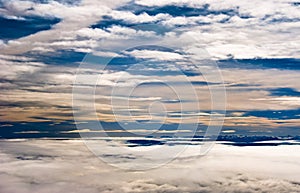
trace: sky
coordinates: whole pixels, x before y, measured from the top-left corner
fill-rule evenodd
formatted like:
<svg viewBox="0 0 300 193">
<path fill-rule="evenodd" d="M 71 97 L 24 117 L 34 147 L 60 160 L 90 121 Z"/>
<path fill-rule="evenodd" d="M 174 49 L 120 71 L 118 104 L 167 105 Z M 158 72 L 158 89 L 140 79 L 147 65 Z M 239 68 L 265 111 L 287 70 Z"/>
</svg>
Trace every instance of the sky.
<svg viewBox="0 0 300 193">
<path fill-rule="evenodd" d="M 0 85 L 0 134 L 1 138 L 54 137 L 78 137 L 77 127 L 84 135 L 103 136 L 145 136 L 149 135 L 164 136 L 176 131 L 178 136 L 191 134 L 204 135 L 210 125 L 224 126 L 220 134 L 229 135 L 272 135 L 276 136 L 299 135 L 300 115 L 300 51 L 300 18 L 299 2 L 287 0 L 245 1 L 231 0 L 220 2 L 215 0 L 195 1 L 164 0 L 156 1 L 136 0 L 94 1 L 90 0 L 76 1 L 63 0 L 59 1 L 36 0 L 30 1 L 12 1 L 0 0 L 0 66 L 1 70 Z M 100 122 L 106 132 L 97 130 Z"/>
<path fill-rule="evenodd" d="M 300 192 L 299 170 L 300 118 L 300 3 L 295 0 L 255 0 L 251 1 L 231 0 L 222 1 L 212 0 L 100 0 L 0 0 L 0 192 L 14 193 L 21 192 L 122 192 L 127 193 L 158 192 L 254 192 Z"/>
</svg>

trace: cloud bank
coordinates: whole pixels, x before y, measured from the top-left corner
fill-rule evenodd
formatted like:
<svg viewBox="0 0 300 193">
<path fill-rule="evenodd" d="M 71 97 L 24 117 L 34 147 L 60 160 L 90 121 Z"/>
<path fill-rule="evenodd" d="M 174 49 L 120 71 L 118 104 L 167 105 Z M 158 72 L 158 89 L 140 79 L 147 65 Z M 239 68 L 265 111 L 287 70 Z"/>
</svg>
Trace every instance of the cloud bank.
<svg viewBox="0 0 300 193">
<path fill-rule="evenodd" d="M 93 155 L 84 145 L 80 140 L 13 140 L 7 141 L 2 140 L 0 143 L 1 149 L 0 160 L 1 164 L 0 173 L 0 191 L 10 193 L 38 191 L 42 193 L 51 192 L 55 193 L 69 191 L 81 193 L 82 192 L 122 192 L 126 193 L 151 192 L 155 193 L 162 192 L 206 192 L 204 193 L 216 192 L 300 192 L 299 171 L 299 154 L 292 153 L 299 151 L 299 145 L 270 147 L 271 146 L 259 147 L 237 147 L 217 144 L 205 157 L 198 158 L 187 156 L 198 150 L 199 146 L 190 147 L 182 154 L 180 158 L 168 164 L 156 169 L 144 171 L 126 171 L 111 167 Z M 130 164 L 131 157 L 118 158 Z"/>
</svg>

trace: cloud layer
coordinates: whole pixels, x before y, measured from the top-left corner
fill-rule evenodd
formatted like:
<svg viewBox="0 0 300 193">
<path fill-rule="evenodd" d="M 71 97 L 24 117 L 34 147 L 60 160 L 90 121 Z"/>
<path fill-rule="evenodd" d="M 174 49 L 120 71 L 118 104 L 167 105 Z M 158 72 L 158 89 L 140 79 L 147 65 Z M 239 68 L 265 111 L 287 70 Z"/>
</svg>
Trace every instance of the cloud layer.
<svg viewBox="0 0 300 193">
<path fill-rule="evenodd" d="M 153 170 L 141 171 L 124 171 L 107 165 L 88 151 L 81 141 L 77 140 L 11 140 L 11 141 L 0 141 L 1 150 L 0 159 L 1 163 L 0 176 L 0 191 L 9 193 L 38 191 L 42 193 L 51 192 L 57 193 L 65 191 L 80 192 L 128 192 L 132 193 L 145 192 L 264 192 L 297 192 L 300 190 L 299 179 L 299 155 L 290 152 L 295 152 L 299 150 L 299 145 L 290 146 L 264 147 L 237 147 L 222 145 L 216 145 L 208 155 L 198 158 L 184 157 L 198 151 L 199 146 L 195 146 L 188 148 L 187 152 L 178 159 L 162 167 Z M 132 158 L 124 156 L 123 161 L 130 164 Z"/>
</svg>

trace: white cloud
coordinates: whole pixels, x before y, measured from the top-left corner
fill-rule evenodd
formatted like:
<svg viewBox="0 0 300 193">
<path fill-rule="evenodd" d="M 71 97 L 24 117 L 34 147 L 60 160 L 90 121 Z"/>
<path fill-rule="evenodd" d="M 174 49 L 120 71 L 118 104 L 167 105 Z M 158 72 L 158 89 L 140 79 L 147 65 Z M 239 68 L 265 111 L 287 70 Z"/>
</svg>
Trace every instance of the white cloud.
<svg viewBox="0 0 300 193">
<path fill-rule="evenodd" d="M 206 2 L 199 1 L 181 0 L 176 0 L 168 1 L 170 0 L 153 1 L 138 0 L 134 2 L 140 5 L 152 7 L 150 6 L 161 6 L 172 5 L 181 6 L 186 5 L 194 7 L 201 7 L 206 4 L 204 3 Z"/>
<path fill-rule="evenodd" d="M 113 34 L 124 36 L 128 36 L 132 38 L 140 37 L 144 37 L 146 38 L 154 36 L 156 34 L 152 31 L 148 31 L 136 30 L 131 28 L 118 26 L 113 26 L 109 28 L 106 29 Z"/>
<path fill-rule="evenodd" d="M 49 30 L 43 31 L 18 39 L 18 41 L 10 42 L 4 46 L 3 53 L 8 54 L 14 54 L 23 53 L 29 51 L 33 49 L 38 45 L 44 44 L 44 47 L 47 47 L 50 42 L 60 41 L 66 38 L 74 39 L 77 36 L 73 32 L 89 26 L 95 23 L 100 20 L 102 16 L 108 13 L 113 7 L 120 6 L 127 1 L 116 1 L 109 3 L 109 1 L 103 1 L 96 3 L 97 2 L 85 1 L 78 5 L 72 6 L 53 1 L 44 4 L 40 3 L 36 3 L 25 1 L 15 1 L 13 2 L 8 2 L 6 5 L 6 10 L 2 10 L 6 15 L 9 14 L 13 15 L 28 16 L 36 15 L 46 17 L 55 17 L 62 18 L 62 21 Z M 74 13 L 76 13 L 76 17 L 74 17 Z"/>
<path fill-rule="evenodd" d="M 123 20 L 130 23 L 139 23 L 156 22 L 162 20 L 166 20 L 170 18 L 171 16 L 167 14 L 160 14 L 162 13 L 152 16 L 151 16 L 146 13 L 145 12 L 138 15 L 136 15 L 129 11 L 119 11 L 113 10 L 112 12 L 107 15 L 109 15 L 114 19 L 119 20 Z"/>
<path fill-rule="evenodd" d="M 284 106 L 295 108 L 300 108 L 300 97 L 288 97 L 285 96 L 281 97 L 273 97 L 263 98 L 253 99 L 251 100 L 262 101 L 268 101 L 272 103 L 278 103 Z"/>
<path fill-rule="evenodd" d="M 20 57 L 20 58 L 12 56 L 0 56 L 0 68 L 6 70 L 2 70 L 0 73 L 1 78 L 12 80 L 16 79 L 24 74 L 32 74 L 39 70 L 43 67 L 45 66 L 45 64 L 38 62 L 30 61 L 30 58 L 24 57 Z M 12 61 L 9 59 L 17 59 L 21 61 Z"/>
<path fill-rule="evenodd" d="M 112 167 L 100 160 L 85 147 L 82 141 L 76 140 L 10 140 L 6 141 L 2 140 L 0 144 L 1 148 L 0 157 L 1 166 L 0 170 L 1 174 L 0 191 L 16 193 L 20 192 L 25 193 L 36 191 L 41 193 L 66 191 L 78 193 L 85 192 L 125 192 L 136 193 L 149 192 L 153 193 L 164 192 L 206 192 L 210 193 L 219 192 L 280 192 L 287 193 L 300 191 L 299 181 L 300 177 L 298 172 L 300 168 L 299 155 L 294 153 L 299 151 L 299 145 L 282 146 L 238 147 L 223 145 L 216 145 L 205 157 L 188 157 L 199 150 L 199 146 L 190 146 L 181 158 L 156 169 L 143 171 L 124 171 Z M 112 151 L 111 156 L 113 160 L 129 164 L 136 158 L 134 154 L 126 156 L 116 154 Z M 180 144 L 174 147 L 179 148 Z"/>
<path fill-rule="evenodd" d="M 77 31 L 77 35 L 80 37 L 85 37 L 94 39 L 105 38 L 109 37 L 110 34 L 107 32 L 101 29 L 97 29 L 97 28 L 95 29 L 87 28 L 83 28 Z"/>
<path fill-rule="evenodd" d="M 126 52 L 124 53 L 127 54 L 128 54 L 137 58 L 149 59 L 153 59 L 161 61 L 166 61 L 179 60 L 183 60 L 184 58 L 184 56 L 180 54 L 173 52 L 169 52 L 153 50 L 132 50 L 134 51 Z"/>
<path fill-rule="evenodd" d="M 222 133 L 235 133 L 237 131 L 233 130 L 223 130 Z"/>
<path fill-rule="evenodd" d="M 256 57 L 269 58 L 294 58 L 299 56 L 299 49 L 298 32 L 300 27 L 298 19 L 300 17 L 299 7 L 295 6 L 289 1 L 274 1 L 270 0 L 262 2 L 244 2 L 233 0 L 220 3 L 219 1 L 212 0 L 200 1 L 164 1 L 166 0 L 152 2 L 146 1 L 136 1 L 137 4 L 149 6 L 158 6 L 171 5 L 197 7 L 202 7 L 206 4 L 209 4 L 208 11 L 214 10 L 216 11 L 233 9 L 238 13 L 234 16 L 229 16 L 225 14 L 214 14 L 186 17 L 182 16 L 174 17 L 164 13 L 159 13 L 155 15 L 150 15 L 146 13 L 136 14 L 129 11 L 124 11 L 114 10 L 114 8 L 123 5 L 129 1 L 116 1 L 116 2 L 102 1 L 95 4 L 90 1 L 84 1 L 78 5 L 72 6 L 53 1 L 44 4 L 25 1 L 10 2 L 6 4 L 6 9 L 1 9 L 0 13 L 10 17 L 14 16 L 19 17 L 31 15 L 39 15 L 45 17 L 49 16 L 62 18 L 61 22 L 55 25 L 52 29 L 40 32 L 14 41 L 10 41 L 3 45 L 3 53 L 13 54 L 26 52 L 33 49 L 41 51 L 46 51 L 49 44 L 53 44 L 50 49 L 70 49 L 87 52 L 93 50 L 97 44 L 94 40 L 110 39 L 114 41 L 113 44 L 117 44 L 121 45 L 126 42 L 118 40 L 135 37 L 136 41 L 142 43 L 144 38 L 154 37 L 156 33 L 132 29 L 120 26 L 115 26 L 111 27 L 106 31 L 99 29 L 95 29 L 87 28 L 91 25 L 101 21 L 101 17 L 105 15 L 117 20 L 121 20 L 133 24 L 138 24 L 146 22 L 155 23 L 170 27 L 176 25 L 184 25 L 184 28 L 176 29 L 172 29 L 171 33 L 180 31 L 184 34 L 178 34 L 172 37 L 167 34 L 164 38 L 158 37 L 154 43 L 167 42 L 172 45 L 176 44 L 180 48 L 184 47 L 184 42 L 178 40 L 183 36 L 187 36 L 192 32 L 195 44 L 201 44 L 206 48 L 214 58 L 221 59 L 227 58 L 232 56 L 235 58 L 252 58 Z M 208 23 L 209 25 L 200 25 L 197 23 Z M 82 37 L 91 39 L 82 41 Z M 227 18 L 228 22 L 220 22 Z M 75 12 L 77 17 L 72 17 Z M 242 16 L 250 16 L 249 18 L 241 17 Z"/>
<path fill-rule="evenodd" d="M 212 23 L 216 23 L 220 22 L 225 19 L 227 19 L 230 17 L 224 14 L 219 14 L 221 15 L 217 15 L 199 16 L 195 16 L 189 17 L 181 16 L 175 17 L 168 19 L 162 21 L 161 23 L 164 25 L 170 26 L 181 25 L 179 26 L 185 25 L 190 26 L 194 25 L 198 25 L 202 23 L 206 23 L 207 24 Z"/>
<path fill-rule="evenodd" d="M 207 48 L 207 49 L 214 58 L 223 59 L 232 56 L 236 58 L 253 58 L 257 57 L 266 58 L 297 58 L 299 54 L 298 48 L 300 44 L 298 40 L 299 34 L 298 32 L 300 27 L 298 18 L 300 17 L 299 7 L 295 6 L 289 1 L 273 1 L 271 0 L 262 2 L 248 2 L 233 0 L 220 3 L 221 2 L 213 0 L 203 1 L 180 1 L 176 0 L 170 1 L 156 1 L 152 2 L 140 0 L 135 3 L 147 6 L 160 6 L 173 5 L 177 6 L 202 7 L 206 4 L 209 5 L 208 11 L 233 10 L 239 13 L 231 17 L 220 14 L 218 15 L 196 16 L 189 17 L 185 16 L 175 17 L 161 21 L 161 23 L 168 26 L 179 25 L 184 25 L 188 27 L 180 30 L 185 31 L 184 36 L 193 31 L 195 41 Z M 197 22 L 211 23 L 211 25 L 200 26 Z M 229 19 L 227 22 L 221 23 L 225 19 Z M 249 18 L 241 17 L 242 16 L 250 16 Z M 175 42 L 175 39 L 169 41 Z M 198 27 L 191 27 L 194 25 Z"/>
<path fill-rule="evenodd" d="M 201 8 L 208 4 L 208 10 L 212 11 L 229 10 L 233 10 L 237 11 L 242 15 L 248 15 L 261 18 L 265 16 L 271 16 L 280 15 L 289 18 L 299 18 L 299 7 L 293 6 L 291 1 L 287 0 L 280 0 L 276 1 L 272 0 L 267 0 L 263 2 L 257 0 L 249 2 L 249 1 L 230 0 L 222 2 L 215 0 L 206 0 L 202 1 L 192 0 L 166 0 L 156 1 L 138 0 L 134 2 L 140 5 L 151 7 L 154 6 L 158 6 L 160 7 L 169 5 L 182 6 L 186 6 L 194 8 Z"/>
</svg>

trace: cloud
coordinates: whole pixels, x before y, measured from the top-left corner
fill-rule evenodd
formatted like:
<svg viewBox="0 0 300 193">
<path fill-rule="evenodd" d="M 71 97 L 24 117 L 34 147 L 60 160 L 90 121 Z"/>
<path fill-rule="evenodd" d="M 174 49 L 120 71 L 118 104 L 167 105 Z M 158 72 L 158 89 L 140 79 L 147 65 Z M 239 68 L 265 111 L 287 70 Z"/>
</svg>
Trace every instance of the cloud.
<svg viewBox="0 0 300 193">
<path fill-rule="evenodd" d="M 235 133 L 237 131 L 233 130 L 223 130 L 222 133 Z"/>
<path fill-rule="evenodd" d="M 189 26 L 202 25 L 206 25 L 216 23 L 218 23 L 225 20 L 229 18 L 229 16 L 224 14 L 215 15 L 211 14 L 212 15 L 202 16 L 183 17 L 181 16 L 175 17 L 165 20 L 161 22 L 163 25 L 170 26 Z"/>
<path fill-rule="evenodd" d="M 175 0 L 170 0 L 172 1 L 165 0 L 154 2 L 150 2 L 143 0 L 134 1 L 136 4 L 149 7 L 163 7 L 167 8 L 169 6 L 185 7 L 198 9 L 207 7 L 207 9 L 213 12 L 228 10 L 235 10 L 238 14 L 246 16 L 255 17 L 260 17 L 262 18 L 267 15 L 272 16 L 278 15 L 276 14 L 283 15 L 289 17 L 298 18 L 299 14 L 294 12 L 292 13 L 289 11 L 295 11 L 299 9 L 288 1 L 283 0 L 279 1 L 271 1 L 273 0 L 264 1 L 264 3 L 256 4 L 260 1 L 254 2 L 243 2 L 236 0 L 232 0 L 221 3 L 215 0 L 197 1 L 183 0 L 185 1 Z M 200 15 L 204 13 L 199 11 L 198 14 Z"/>
<path fill-rule="evenodd" d="M 1 149 L 0 158 L 2 167 L 0 168 L 1 174 L 0 191 L 15 193 L 19 192 L 28 193 L 34 190 L 42 193 L 51 192 L 71 191 L 76 193 L 87 192 L 114 192 L 135 193 L 150 192 L 154 193 L 165 192 L 204 192 L 208 193 L 219 192 L 296 192 L 300 191 L 299 178 L 299 155 L 289 153 L 299 151 L 299 145 L 287 146 L 239 147 L 222 145 L 216 145 L 205 157 L 188 157 L 199 150 L 199 146 L 190 146 L 180 158 L 159 168 L 143 171 L 125 171 L 113 167 L 100 160 L 85 147 L 82 141 L 77 140 L 3 140 L 0 143 Z M 137 159 L 134 154 L 127 156 L 115 153 L 105 156 L 120 161 L 126 164 L 130 164 Z M 144 149 L 151 148 L 144 145 Z M 174 148 L 180 148 L 178 144 Z M 134 149 L 139 147 L 131 147 Z"/>
<path fill-rule="evenodd" d="M 137 0 L 135 3 L 139 5 L 147 6 L 149 7 L 156 6 L 160 6 L 173 5 L 180 6 L 187 5 L 193 7 L 201 7 L 206 4 L 204 2 L 192 1 L 183 1 L 177 0 L 169 1 L 165 0 L 157 2 L 149 2 L 142 0 Z"/>
<path fill-rule="evenodd" d="M 92 41 L 104 38 L 125 38 L 129 36 L 136 36 L 137 41 L 155 34 L 148 32 L 160 28 L 155 31 L 176 32 L 182 32 L 169 40 L 174 42 L 181 36 L 187 36 L 192 35 L 197 43 L 204 45 L 213 58 L 251 58 L 255 57 L 268 58 L 288 58 L 297 57 L 299 53 L 297 48 L 299 47 L 298 36 L 299 20 L 298 7 L 286 1 L 267 1 L 259 4 L 236 1 L 231 1 L 221 4 L 217 1 L 207 1 L 203 2 L 187 1 L 161 1 L 153 3 L 141 1 L 136 1 L 135 4 L 125 1 L 108 2 L 104 1 L 96 5 L 88 1 L 84 1 L 78 4 L 65 4 L 57 1 L 53 1 L 46 3 L 37 3 L 26 1 L 21 1 L 17 3 L 12 2 L 6 3 L 2 9 L 2 13 L 5 17 L 12 16 L 24 18 L 34 16 L 48 18 L 61 18 L 62 21 L 53 26 L 52 29 L 39 32 L 15 41 L 11 41 L 6 44 L 3 53 L 23 53 L 31 49 L 43 50 L 52 43 L 55 51 L 61 46 L 65 49 L 81 50 L 87 52 L 92 50 L 97 42 Z M 131 31 L 142 23 L 156 24 L 156 27 L 145 28 L 140 27 L 147 30 L 137 30 L 137 32 Z M 89 28 L 98 22 L 104 22 L 101 29 L 110 28 L 106 31 L 102 31 L 96 26 Z M 90 38 L 90 41 L 82 41 L 81 37 Z M 139 7 L 136 11 L 125 7 Z M 167 41 L 170 36 L 164 35 L 163 40 Z M 77 14 L 76 20 L 72 17 L 75 11 Z M 178 47 L 184 47 L 182 42 L 180 41 Z M 180 30 L 171 26 L 181 26 Z M 171 13 L 175 8 L 177 15 Z M 155 13 L 149 12 L 156 9 Z M 167 8 L 172 4 L 173 8 Z M 115 9 L 120 6 L 122 9 Z M 145 8 L 142 6 L 151 6 Z M 119 42 L 120 45 L 125 42 Z M 31 42 L 35 42 L 34 46 Z"/>
<path fill-rule="evenodd" d="M 0 72 L 1 78 L 4 79 L 11 80 L 16 79 L 23 74 L 29 73 L 27 74 L 32 74 L 40 69 L 45 66 L 43 63 L 33 61 L 32 58 L 25 57 L 21 57 L 11 56 L 0 55 L 0 65 L 2 69 L 6 69 L 5 70 Z"/>
<path fill-rule="evenodd" d="M 37 3 L 26 1 L 15 1 L 13 2 L 7 2 L 2 10 L 3 14 L 8 15 L 30 16 L 53 17 L 61 18 L 63 20 L 52 28 L 54 29 L 43 31 L 17 40 L 19 41 L 9 42 L 5 47 L 5 53 L 10 54 L 24 53 L 31 50 L 36 47 L 36 44 L 41 43 L 47 43 L 64 39 L 65 38 L 75 38 L 72 32 L 91 25 L 104 15 L 110 11 L 114 7 L 120 5 L 125 2 L 119 1 L 108 3 L 108 1 L 102 1 L 95 4 L 95 2 L 85 1 L 78 5 L 71 5 L 62 4 L 58 2 L 54 1 L 47 3 Z M 74 21 L 74 12 L 77 15 Z M 34 45 L 31 43 L 33 42 L 37 43 Z M 22 48 L 18 46 L 23 45 Z"/>
<path fill-rule="evenodd" d="M 154 59 L 160 61 L 166 61 L 179 60 L 183 60 L 184 58 L 184 56 L 178 53 L 172 52 L 161 51 L 151 50 L 135 50 L 126 52 L 125 53 L 135 57 L 137 58 L 148 59 Z"/>
<path fill-rule="evenodd" d="M 170 18 L 170 15 L 166 14 L 161 14 L 153 15 L 153 16 L 148 14 L 144 12 L 138 15 L 136 15 L 133 13 L 129 11 L 117 11 L 115 10 L 108 14 L 112 19 L 119 20 L 124 20 L 125 22 L 138 24 L 139 23 L 145 23 L 156 22 L 162 20 L 166 20 Z"/>
</svg>

